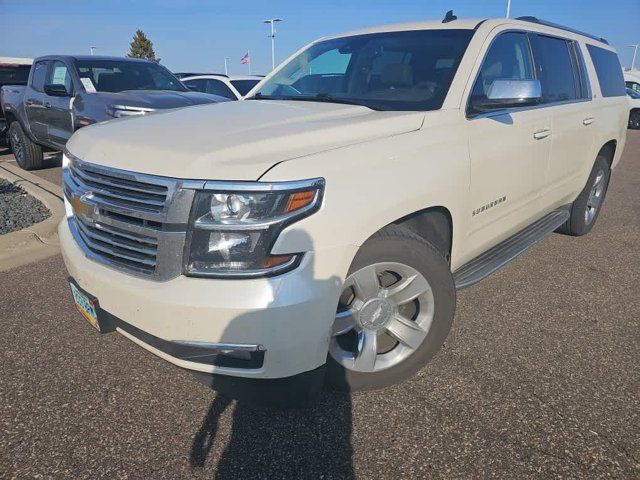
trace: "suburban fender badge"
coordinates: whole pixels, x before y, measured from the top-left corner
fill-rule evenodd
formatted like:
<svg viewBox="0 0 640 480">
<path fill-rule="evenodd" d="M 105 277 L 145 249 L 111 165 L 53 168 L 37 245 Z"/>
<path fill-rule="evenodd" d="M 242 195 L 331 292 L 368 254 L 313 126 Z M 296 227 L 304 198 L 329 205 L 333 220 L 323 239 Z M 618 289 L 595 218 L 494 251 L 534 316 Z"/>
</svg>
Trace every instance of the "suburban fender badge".
<svg viewBox="0 0 640 480">
<path fill-rule="evenodd" d="M 506 202 L 507 197 L 503 195 L 503 197 L 497 199 L 481 207 L 476 209 L 472 211 L 472 216 L 475 216 L 500 204 Z"/>
</svg>

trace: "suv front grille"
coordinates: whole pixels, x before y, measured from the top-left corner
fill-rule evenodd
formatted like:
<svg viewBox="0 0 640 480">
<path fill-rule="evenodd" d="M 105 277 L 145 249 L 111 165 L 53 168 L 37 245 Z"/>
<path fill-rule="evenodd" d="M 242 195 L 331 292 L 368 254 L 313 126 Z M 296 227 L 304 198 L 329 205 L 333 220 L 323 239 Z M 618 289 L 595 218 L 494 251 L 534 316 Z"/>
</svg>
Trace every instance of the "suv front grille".
<svg viewBox="0 0 640 480">
<path fill-rule="evenodd" d="M 96 222 L 87 222 L 83 217 L 77 217 L 76 222 L 78 232 L 86 247 L 97 256 L 102 256 L 125 268 L 142 272 L 146 274 L 154 274 L 156 265 L 158 239 L 125 231 Z"/>
<path fill-rule="evenodd" d="M 113 268 L 160 281 L 176 277 L 182 273 L 182 258 L 189 214 L 195 190 L 203 187 L 204 182 L 174 179 L 119 170 L 86 163 L 65 152 L 69 161 L 63 170 L 63 189 L 68 205 L 74 212 L 68 219 L 69 227 L 75 240 L 88 258 Z"/>
<path fill-rule="evenodd" d="M 103 203 L 128 208 L 134 208 L 152 212 L 161 212 L 166 203 L 168 190 L 168 185 L 148 183 L 116 175 L 112 172 L 106 173 L 103 168 L 91 166 L 85 163 L 73 162 L 69 170 L 70 178 L 76 186 L 86 191 L 91 191 L 96 198 Z"/>
</svg>

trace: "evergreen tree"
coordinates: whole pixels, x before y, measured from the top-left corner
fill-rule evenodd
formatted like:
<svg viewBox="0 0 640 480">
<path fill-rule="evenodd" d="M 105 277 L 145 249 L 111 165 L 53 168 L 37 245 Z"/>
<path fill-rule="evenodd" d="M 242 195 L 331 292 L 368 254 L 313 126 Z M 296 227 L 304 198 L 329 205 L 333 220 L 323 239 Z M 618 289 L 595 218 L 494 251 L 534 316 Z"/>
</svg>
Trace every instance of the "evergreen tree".
<svg viewBox="0 0 640 480">
<path fill-rule="evenodd" d="M 152 42 L 150 41 L 142 30 L 138 29 L 136 32 L 130 45 L 130 53 L 126 56 L 133 58 L 140 58 L 155 61 L 157 64 L 161 59 L 156 58 Z"/>
</svg>

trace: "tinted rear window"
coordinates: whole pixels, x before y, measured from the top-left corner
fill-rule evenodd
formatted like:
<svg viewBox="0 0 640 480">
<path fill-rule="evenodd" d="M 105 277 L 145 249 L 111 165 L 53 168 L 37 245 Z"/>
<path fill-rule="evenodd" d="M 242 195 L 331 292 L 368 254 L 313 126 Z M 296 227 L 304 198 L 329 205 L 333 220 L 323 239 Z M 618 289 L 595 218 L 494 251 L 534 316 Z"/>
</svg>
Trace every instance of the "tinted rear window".
<svg viewBox="0 0 640 480">
<path fill-rule="evenodd" d="M 0 64 L 0 85 L 26 85 L 28 78 L 31 65 Z"/>
<path fill-rule="evenodd" d="M 545 102 L 559 102 L 573 100 L 579 97 L 578 90 L 580 86 L 576 83 L 577 75 L 569 48 L 569 44 L 566 40 L 558 38 L 540 35 L 536 35 L 534 44 L 535 48 L 534 52 L 538 69 L 538 76 L 541 82 L 543 98 Z"/>
<path fill-rule="evenodd" d="M 611 51 L 600 48 L 593 45 L 587 45 L 588 50 L 594 64 L 601 90 L 603 97 L 625 96 L 625 84 L 621 66 L 617 54 Z"/>
</svg>

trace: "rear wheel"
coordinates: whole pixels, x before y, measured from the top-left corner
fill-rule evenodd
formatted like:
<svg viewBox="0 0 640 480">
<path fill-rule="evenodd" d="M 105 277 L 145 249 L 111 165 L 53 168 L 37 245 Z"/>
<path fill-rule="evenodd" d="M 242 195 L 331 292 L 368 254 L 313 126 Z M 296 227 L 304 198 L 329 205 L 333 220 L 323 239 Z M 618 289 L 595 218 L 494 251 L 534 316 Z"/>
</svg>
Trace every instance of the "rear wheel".
<svg viewBox="0 0 640 480">
<path fill-rule="evenodd" d="M 589 233 L 593 227 L 600 212 L 607 190 L 610 177 L 610 168 L 605 155 L 601 153 L 597 158 L 586 185 L 576 200 L 572 203 L 569 220 L 559 229 L 560 233 L 576 236 L 580 236 Z"/>
<path fill-rule="evenodd" d="M 329 351 L 327 375 L 328 381 L 334 388 L 349 390 L 378 388 L 401 382 L 422 368 L 440 348 L 451 327 L 455 309 L 455 288 L 449 266 L 443 255 L 422 238 L 399 226 L 389 226 L 366 242 L 356 256 L 344 285 L 333 328 Z"/>
<path fill-rule="evenodd" d="M 26 134 L 18 122 L 14 120 L 11 124 L 8 132 L 9 142 L 16 161 L 20 167 L 26 170 L 32 170 L 42 168 L 44 162 L 42 148 L 31 140 Z"/>
</svg>

